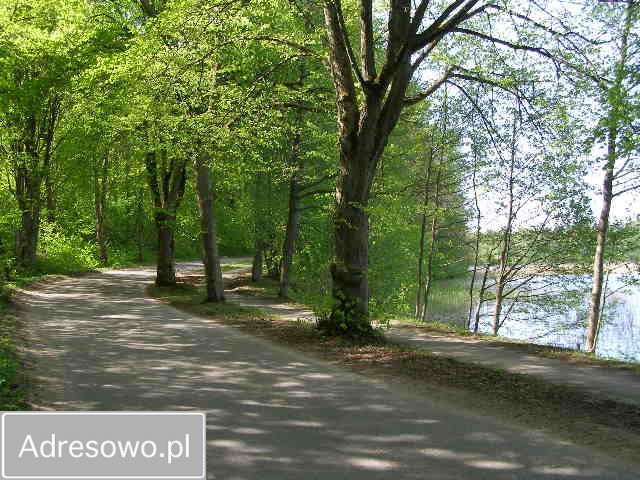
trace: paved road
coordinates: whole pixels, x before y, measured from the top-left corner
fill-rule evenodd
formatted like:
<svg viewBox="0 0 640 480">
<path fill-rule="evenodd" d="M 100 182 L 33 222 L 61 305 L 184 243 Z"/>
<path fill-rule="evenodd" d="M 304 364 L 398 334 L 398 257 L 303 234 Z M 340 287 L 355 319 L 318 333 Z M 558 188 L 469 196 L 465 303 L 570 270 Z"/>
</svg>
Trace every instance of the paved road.
<svg viewBox="0 0 640 480">
<path fill-rule="evenodd" d="M 33 361 L 33 374 L 38 383 L 34 393 L 38 403 L 49 408 L 75 410 L 172 410 L 200 409 L 207 412 L 208 478 L 236 480 L 251 479 L 461 479 L 638 479 L 637 469 L 620 465 L 595 453 L 552 440 L 547 437 L 459 411 L 426 398 L 392 390 L 364 378 L 210 321 L 195 317 L 144 296 L 144 288 L 153 278 L 153 270 L 145 268 L 104 272 L 32 286 L 19 297 Z"/>
</svg>

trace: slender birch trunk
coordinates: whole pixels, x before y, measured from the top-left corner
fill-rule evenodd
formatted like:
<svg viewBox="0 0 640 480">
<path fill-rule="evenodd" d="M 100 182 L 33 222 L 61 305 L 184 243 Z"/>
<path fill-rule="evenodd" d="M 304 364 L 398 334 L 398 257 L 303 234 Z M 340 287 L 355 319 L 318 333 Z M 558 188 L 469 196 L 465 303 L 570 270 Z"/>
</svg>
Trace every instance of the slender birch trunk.
<svg viewBox="0 0 640 480">
<path fill-rule="evenodd" d="M 105 216 L 108 178 L 108 163 L 109 161 L 108 154 L 105 155 L 96 160 L 94 167 L 94 195 L 96 230 L 96 243 L 98 256 L 100 260 L 101 265 L 106 266 L 108 263 L 108 251 L 106 239 L 106 233 Z"/>
<path fill-rule="evenodd" d="M 303 165 L 297 161 L 297 165 L 290 178 L 289 193 L 288 216 L 282 254 L 282 262 L 280 274 L 279 297 L 284 298 L 288 298 L 290 285 L 291 269 L 295 252 L 295 245 L 298 234 L 301 213 L 300 206 L 300 184 L 303 172 Z M 294 143 L 294 153 L 300 140 L 298 135 L 297 139 Z"/>
<path fill-rule="evenodd" d="M 585 350 L 591 353 L 596 350 L 596 339 L 601 317 L 602 292 L 603 286 L 605 252 L 611 207 L 614 195 L 613 190 L 614 172 L 618 155 L 617 150 L 617 140 L 619 127 L 621 106 L 617 103 L 612 103 L 608 114 L 607 147 L 607 152 L 602 191 L 602 205 L 596 229 L 596 247 L 594 256 L 592 288 L 588 316 L 588 321 Z M 634 5 L 633 1 L 629 0 L 627 4 L 625 23 L 623 29 L 621 47 L 615 69 L 616 73 L 614 83 L 610 91 L 606 91 L 608 98 L 614 98 L 614 102 L 620 102 L 624 86 L 625 70 L 628 54 L 628 47 L 629 37 L 633 20 L 633 11 Z"/>
<path fill-rule="evenodd" d="M 416 320 L 421 320 L 423 316 L 424 306 L 424 278 L 423 273 L 424 263 L 425 243 L 427 220 L 427 215 L 426 210 L 428 205 L 429 197 L 430 180 L 432 168 L 433 152 L 433 145 L 431 139 L 429 139 L 429 145 L 427 153 L 427 158 L 425 164 L 425 176 L 424 193 L 422 205 L 420 236 L 419 250 L 417 270 L 417 288 L 415 314 Z"/>
</svg>

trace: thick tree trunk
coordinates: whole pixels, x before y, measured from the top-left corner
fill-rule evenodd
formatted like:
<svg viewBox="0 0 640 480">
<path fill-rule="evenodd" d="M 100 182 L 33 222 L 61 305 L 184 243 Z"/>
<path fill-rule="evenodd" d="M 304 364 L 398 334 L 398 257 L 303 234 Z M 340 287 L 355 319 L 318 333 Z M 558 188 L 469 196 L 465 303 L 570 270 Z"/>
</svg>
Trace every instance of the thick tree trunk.
<svg viewBox="0 0 640 480">
<path fill-rule="evenodd" d="M 596 339 L 601 317 L 602 292 L 604 277 L 604 260 L 610 212 L 613 198 L 613 188 L 614 172 L 616 156 L 616 145 L 617 133 L 614 128 L 610 128 L 608 134 L 608 148 L 607 163 L 605 167 L 602 195 L 603 202 L 596 230 L 596 247 L 594 256 L 592 289 L 588 314 L 588 323 L 585 347 L 585 351 L 593 353 L 596 347 Z"/>
<path fill-rule="evenodd" d="M 196 161 L 197 189 L 201 221 L 201 237 L 207 296 L 207 301 L 216 302 L 224 300 L 224 290 L 222 272 L 218 252 L 216 223 L 214 207 L 214 197 L 210 167 L 206 163 L 206 159 L 200 154 Z"/>
<path fill-rule="evenodd" d="M 184 194 L 186 175 L 186 164 L 184 160 L 176 158 L 167 159 L 166 152 L 161 152 L 160 170 L 157 160 L 157 153 L 152 151 L 147 153 L 145 160 L 149 184 L 153 197 L 155 210 L 154 217 L 157 230 L 158 241 L 156 286 L 172 286 L 176 283 L 175 260 L 175 244 L 174 233 L 176 217 L 176 213 Z"/>
<path fill-rule="evenodd" d="M 37 124 L 35 116 L 30 116 L 26 122 L 24 135 L 22 141 L 17 144 L 16 153 L 23 157 L 14 167 L 15 190 L 14 194 L 21 212 L 21 225 L 16 237 L 16 259 L 19 266 L 27 268 L 32 268 L 36 264 L 37 246 L 39 237 L 42 196 L 42 182 L 48 173 L 46 163 L 42 162 L 37 147 Z M 52 138 L 48 134 L 46 140 L 48 146 Z"/>
<path fill-rule="evenodd" d="M 283 245 L 282 262 L 280 276 L 279 297 L 288 299 L 289 293 L 291 270 L 295 249 L 295 244 L 297 239 L 301 212 L 300 209 L 300 183 L 302 172 L 302 167 L 300 163 L 293 173 L 290 180 L 289 194 L 288 217 L 286 228 L 285 237 Z"/>
<path fill-rule="evenodd" d="M 29 268 L 35 265 L 40 225 L 41 195 L 41 182 L 38 172 L 30 172 L 25 166 L 21 166 L 16 169 L 15 176 L 16 185 L 15 194 L 21 213 L 21 225 L 16 237 L 16 257 L 18 265 Z"/>
<path fill-rule="evenodd" d="M 174 227 L 175 217 L 160 213 L 156 215 L 156 223 L 158 238 L 157 268 L 156 283 L 157 286 L 173 286 L 176 282 L 175 259 L 175 250 Z"/>
<path fill-rule="evenodd" d="M 105 219 L 106 201 L 108 174 L 108 158 L 106 155 L 96 162 L 94 173 L 94 196 L 96 223 L 96 244 L 100 261 L 103 266 L 107 265 L 108 261 L 108 252 L 106 240 L 106 230 Z"/>
<path fill-rule="evenodd" d="M 17 261 L 20 266 L 28 268 L 34 266 L 36 262 L 36 257 L 40 223 L 40 212 L 39 205 L 33 205 L 29 208 L 23 209 L 21 217 L 21 227 L 17 235 L 16 242 L 16 253 Z"/>
<path fill-rule="evenodd" d="M 387 59 L 375 83 L 366 80 L 374 77 L 375 49 L 372 39 L 373 11 L 363 3 L 362 21 L 367 30 L 362 47 L 365 58 L 365 72 L 355 72 L 362 89 L 362 96 L 355 87 L 352 54 L 345 29 L 340 2 L 324 2 L 324 13 L 329 51 L 329 63 L 336 95 L 337 119 L 339 129 L 340 161 L 336 190 L 336 202 L 334 224 L 335 260 L 331 267 L 333 297 L 334 303 L 326 330 L 330 333 L 362 336 L 370 334 L 372 329 L 368 316 L 368 244 L 369 226 L 367 210 L 369 195 L 380 159 L 388 141 L 389 135 L 397 123 L 405 101 L 405 95 L 413 70 L 411 62 L 412 51 L 407 41 L 415 33 L 410 25 L 410 0 L 395 1 L 389 19 L 389 38 L 386 55 Z"/>
<path fill-rule="evenodd" d="M 334 304 L 332 312 L 332 319 L 338 324 L 361 323 L 365 318 L 368 323 L 368 251 L 369 221 L 367 211 L 367 197 L 364 193 L 366 189 L 362 184 L 362 173 L 349 170 L 339 177 L 337 191 L 337 202 L 334 221 L 335 260 L 331 267 L 332 285 Z"/>
</svg>

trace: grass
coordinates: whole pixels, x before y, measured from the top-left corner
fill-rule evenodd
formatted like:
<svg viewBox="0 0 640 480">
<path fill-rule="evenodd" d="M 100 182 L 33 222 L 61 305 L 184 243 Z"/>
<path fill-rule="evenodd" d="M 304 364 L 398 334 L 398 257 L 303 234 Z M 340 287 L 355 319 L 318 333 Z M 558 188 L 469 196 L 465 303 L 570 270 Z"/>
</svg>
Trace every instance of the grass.
<svg viewBox="0 0 640 480">
<path fill-rule="evenodd" d="M 256 309 L 241 307 L 230 303 L 216 304 L 203 304 L 204 291 L 193 285 L 181 285 L 175 289 L 151 287 L 148 293 L 185 310 L 212 318 L 241 330 L 320 358 L 363 374 L 387 381 L 399 389 L 409 390 L 414 394 L 422 394 L 477 413 L 505 418 L 529 428 L 549 432 L 573 442 L 598 448 L 625 460 L 640 461 L 640 407 L 601 398 L 577 388 L 547 383 L 537 378 L 432 355 L 428 351 L 400 346 L 382 341 L 377 343 L 356 343 L 341 339 L 325 337 L 309 322 L 290 322 Z"/>
<path fill-rule="evenodd" d="M 468 313 L 469 295 L 468 290 L 470 282 L 469 278 L 463 277 L 455 277 L 457 278 L 438 279 L 434 280 L 432 286 L 429 303 L 429 312 L 432 318 L 436 320 L 457 325 L 462 325 L 461 319 L 467 318 Z"/>
<path fill-rule="evenodd" d="M 228 319 L 255 318 L 270 318 L 270 314 L 257 308 L 243 307 L 231 302 L 223 302 L 217 303 L 205 302 L 205 293 L 203 289 L 187 283 L 178 283 L 177 287 L 160 287 L 153 285 L 147 288 L 147 292 L 149 295 L 170 304 L 196 314 L 215 317 L 223 317 Z"/>
<path fill-rule="evenodd" d="M 18 352 L 17 344 L 18 328 L 18 321 L 16 316 L 9 307 L 6 297 L 0 297 L 0 411 L 4 411 L 25 410 L 27 407 L 25 401 L 25 386 L 24 375 L 21 361 Z"/>
</svg>

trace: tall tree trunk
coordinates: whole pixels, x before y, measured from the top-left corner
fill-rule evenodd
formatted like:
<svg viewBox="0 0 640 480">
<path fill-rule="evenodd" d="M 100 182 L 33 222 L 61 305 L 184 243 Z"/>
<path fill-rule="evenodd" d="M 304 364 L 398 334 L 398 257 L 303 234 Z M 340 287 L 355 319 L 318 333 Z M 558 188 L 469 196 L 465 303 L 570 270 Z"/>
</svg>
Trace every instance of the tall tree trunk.
<svg viewBox="0 0 640 480">
<path fill-rule="evenodd" d="M 474 163 L 474 167 L 472 177 L 472 184 L 474 196 L 474 203 L 476 214 L 476 227 L 474 253 L 474 261 L 471 279 L 469 289 L 469 310 L 466 327 L 469 329 L 471 325 L 472 317 L 473 313 L 474 295 L 475 284 L 477 275 L 480 251 L 481 215 L 481 211 L 479 206 L 477 190 L 477 163 Z M 478 301 L 480 305 L 480 299 Z"/>
<path fill-rule="evenodd" d="M 141 264 L 144 260 L 144 196 L 143 189 L 139 188 L 137 193 L 136 216 L 136 235 L 137 255 L 137 259 Z"/>
<path fill-rule="evenodd" d="M 108 174 L 108 154 L 97 160 L 94 166 L 94 196 L 96 228 L 96 244 L 100 261 L 103 266 L 108 265 L 108 252 L 106 238 L 105 216 Z"/>
<path fill-rule="evenodd" d="M 59 113 L 59 99 L 55 95 L 50 99 L 49 104 L 45 142 L 45 146 L 43 163 L 45 175 L 44 176 L 46 200 L 47 222 L 55 222 L 55 211 L 56 207 L 53 183 L 52 167 L 53 159 L 53 141 Z"/>
<path fill-rule="evenodd" d="M 427 322 L 429 319 L 429 302 L 432 285 L 433 269 L 433 262 L 437 239 L 439 206 L 440 186 L 442 166 L 439 164 L 436 179 L 436 186 L 434 207 L 434 211 L 432 215 L 431 230 L 431 235 L 429 251 L 427 262 L 427 274 L 425 282 L 424 303 L 423 314 L 422 318 L 423 322 Z"/>
<path fill-rule="evenodd" d="M 370 2 L 362 2 L 361 21 L 366 31 L 361 45 L 365 59 L 365 72 L 355 71 L 361 89 L 361 95 L 355 85 L 353 59 L 340 2 L 323 2 L 324 15 L 329 51 L 329 61 L 336 97 L 340 152 L 339 171 L 336 187 L 336 204 L 334 218 L 335 259 L 331 267 L 333 299 L 334 303 L 330 319 L 331 333 L 366 335 L 372 331 L 368 313 L 368 247 L 369 225 L 367 210 L 370 191 L 381 158 L 391 132 L 398 122 L 402 108 L 406 105 L 405 96 L 414 69 L 412 65 L 412 46 L 421 18 L 412 26 L 410 17 L 411 5 L 409 0 L 395 1 L 390 11 L 386 61 L 377 78 L 374 71 L 375 57 L 372 29 L 373 15 Z"/>
<path fill-rule="evenodd" d="M 153 197 L 155 211 L 154 216 L 157 232 L 158 243 L 156 285 L 161 286 L 174 286 L 176 282 L 175 259 L 175 242 L 174 233 L 177 210 L 183 197 L 186 179 L 186 163 L 184 159 L 174 158 L 168 159 L 165 151 L 160 153 L 160 165 L 155 151 L 149 151 L 145 157 L 145 161 L 150 189 Z"/>
<path fill-rule="evenodd" d="M 16 257 L 18 265 L 28 268 L 35 266 L 40 224 L 41 196 L 42 180 L 46 175 L 45 166 L 41 165 L 39 153 L 36 145 L 37 125 L 35 117 L 31 115 L 26 122 L 24 137 L 15 151 L 22 157 L 14 166 L 15 196 L 21 212 L 21 225 L 16 237 Z"/>
<path fill-rule="evenodd" d="M 420 238 L 418 259 L 417 276 L 417 287 L 415 313 L 415 319 L 420 321 L 423 317 L 424 303 L 424 280 L 423 275 L 426 231 L 427 221 L 427 215 L 426 211 L 428 204 L 432 161 L 433 157 L 433 145 L 430 138 L 426 162 L 425 163 L 425 177 L 424 192 L 422 204 L 423 210 L 421 214 Z"/>
<path fill-rule="evenodd" d="M 157 213 L 155 217 L 158 239 L 157 268 L 156 281 L 156 285 L 161 286 L 172 286 L 176 284 L 175 257 L 175 246 L 174 229 L 175 217 L 164 213 Z"/>
<path fill-rule="evenodd" d="M 253 282 L 258 282 L 262 280 L 263 264 L 263 254 L 264 246 L 260 241 L 256 241 L 255 250 L 254 256 L 252 262 L 252 275 L 251 277 Z"/>
<path fill-rule="evenodd" d="M 27 208 L 23 208 L 21 218 L 21 226 L 17 235 L 16 252 L 17 261 L 20 266 L 29 268 L 35 265 L 40 223 L 40 208 L 37 201 L 33 200 L 31 205 Z"/>
<path fill-rule="evenodd" d="M 202 153 L 196 155 L 196 177 L 197 189 L 201 221 L 201 237 L 207 296 L 207 301 L 216 302 L 224 300 L 224 290 L 222 272 L 218 252 L 216 223 L 214 207 L 214 195 L 210 168 L 207 162 L 207 157 Z"/>
<path fill-rule="evenodd" d="M 298 164 L 290 179 L 289 193 L 288 216 L 284 241 L 283 245 L 282 262 L 280 276 L 279 297 L 288 299 L 289 293 L 291 270 L 295 249 L 295 245 L 298 235 L 300 218 L 301 214 L 300 207 L 300 183 L 302 175 L 302 164 Z"/>
<path fill-rule="evenodd" d="M 588 323 L 585 350 L 591 353 L 595 351 L 597 333 L 599 326 L 601 315 L 601 307 L 604 276 L 604 263 L 605 251 L 610 214 L 613 196 L 613 189 L 614 171 L 616 159 L 616 147 L 617 131 L 613 128 L 609 128 L 608 135 L 608 152 L 602 191 L 602 196 L 603 202 L 596 230 L 596 247 L 594 256 L 593 271 L 592 289 L 588 314 Z"/>
<path fill-rule="evenodd" d="M 606 91 L 608 98 L 614 98 L 608 114 L 607 149 L 607 156 L 604 175 L 602 196 L 603 202 L 597 226 L 596 247 L 594 256 L 592 288 L 588 317 L 588 323 L 585 350 L 589 352 L 595 352 L 596 342 L 601 316 L 602 289 L 604 274 L 604 259 L 611 206 L 614 194 L 613 190 L 614 172 L 617 159 L 617 138 L 622 105 L 624 82 L 626 73 L 630 32 L 634 16 L 634 8 L 638 6 L 632 0 L 628 0 L 619 56 L 615 66 L 615 79 L 610 91 Z"/>
<path fill-rule="evenodd" d="M 514 214 L 514 184 L 515 180 L 514 175 L 517 152 L 517 129 L 520 119 L 520 111 L 517 117 L 514 117 L 513 123 L 510 156 L 508 183 L 507 212 L 507 220 L 501 241 L 500 265 L 496 281 L 495 304 L 493 322 L 493 334 L 497 335 L 500 328 L 504 321 L 501 317 L 504 298 L 504 290 L 507 280 L 509 256 L 511 248 L 511 244 Z"/>
<path fill-rule="evenodd" d="M 482 305 L 484 302 L 487 282 L 490 266 L 492 262 L 491 255 L 488 258 L 488 259 L 484 269 L 480 288 L 478 296 L 478 302 L 477 307 L 475 312 L 473 333 L 478 333 L 480 324 L 480 318 Z"/>
<path fill-rule="evenodd" d="M 362 184 L 362 175 L 350 170 L 341 174 L 338 179 L 337 194 L 337 201 L 334 222 L 335 261 L 331 266 L 332 288 L 334 303 L 332 314 L 333 320 L 349 327 L 348 323 L 353 322 L 357 324 L 368 317 L 368 253 L 369 221 L 366 209 L 368 199 L 364 192 L 365 188 Z"/>
<path fill-rule="evenodd" d="M 56 218 L 56 205 L 55 194 L 53 186 L 53 179 L 51 178 L 51 174 L 50 170 L 45 182 L 46 203 L 47 211 L 47 221 L 51 223 L 55 222 Z"/>
</svg>

